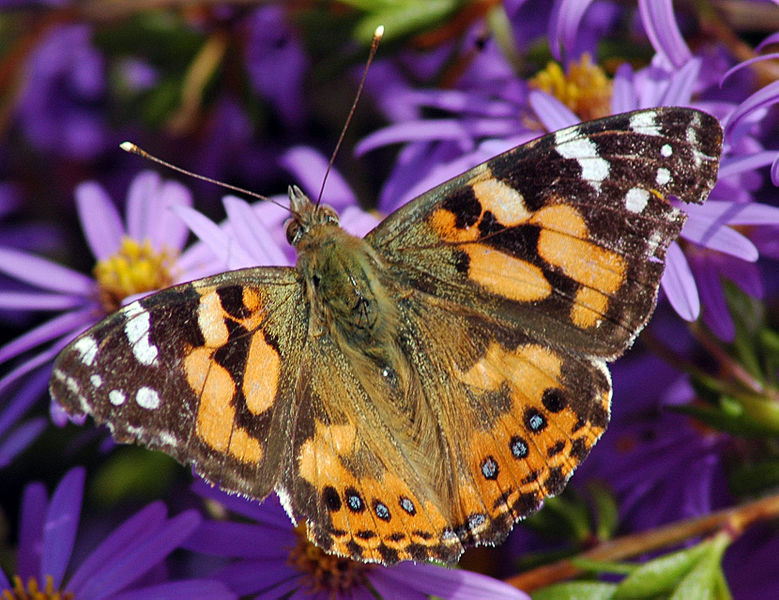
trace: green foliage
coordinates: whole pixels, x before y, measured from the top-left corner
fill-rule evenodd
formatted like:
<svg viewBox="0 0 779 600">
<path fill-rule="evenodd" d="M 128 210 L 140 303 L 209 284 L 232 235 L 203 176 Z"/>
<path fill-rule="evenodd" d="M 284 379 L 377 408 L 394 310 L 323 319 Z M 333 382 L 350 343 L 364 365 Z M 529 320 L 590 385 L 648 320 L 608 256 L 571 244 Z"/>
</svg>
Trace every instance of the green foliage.
<svg viewBox="0 0 779 600">
<path fill-rule="evenodd" d="M 135 446 L 118 447 L 95 473 L 90 480 L 89 494 L 96 502 L 108 505 L 112 505 L 127 499 L 151 499 L 164 494 L 168 488 L 171 480 L 176 477 L 176 472 L 181 470 L 177 463 L 170 457 L 160 452 L 155 452 Z"/>
<path fill-rule="evenodd" d="M 779 390 L 777 386 L 777 375 L 779 371 L 779 335 L 768 320 L 765 309 L 761 302 L 749 296 L 734 284 L 724 281 L 723 287 L 735 330 L 734 342 L 721 348 L 727 361 L 720 369 L 730 377 L 712 376 L 700 373 L 692 375 L 692 383 L 701 402 L 675 407 L 680 412 L 688 414 L 718 430 L 740 436 L 774 438 L 779 437 Z"/>
<path fill-rule="evenodd" d="M 532 594 L 533 600 L 556 600 L 569 599 L 592 600 L 687 600 L 692 599 L 729 600 L 731 596 L 724 579 L 721 563 L 724 552 L 732 539 L 726 534 L 722 533 L 692 547 L 660 556 L 641 565 L 597 563 L 589 561 L 573 561 L 580 567 L 584 566 L 600 573 L 630 573 L 619 583 L 612 583 L 589 581 L 575 581 L 548 586 Z"/>
</svg>

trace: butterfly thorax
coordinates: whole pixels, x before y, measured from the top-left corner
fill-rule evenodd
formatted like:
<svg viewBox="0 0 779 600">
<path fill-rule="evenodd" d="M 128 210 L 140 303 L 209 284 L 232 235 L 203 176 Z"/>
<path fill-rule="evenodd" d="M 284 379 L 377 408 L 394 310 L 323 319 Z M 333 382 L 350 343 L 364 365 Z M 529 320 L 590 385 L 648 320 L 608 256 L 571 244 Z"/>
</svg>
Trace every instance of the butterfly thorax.
<svg viewBox="0 0 779 600">
<path fill-rule="evenodd" d="M 338 217 L 332 208 L 324 204 L 315 205 L 295 187 L 289 189 L 294 219 L 287 226 L 287 237 L 298 253 L 297 268 L 303 279 L 308 301 L 311 308 L 309 331 L 315 335 L 329 334 L 344 353 L 349 354 L 350 349 L 359 347 L 364 354 L 378 358 L 397 337 L 397 310 L 382 281 L 387 280 L 381 260 L 375 250 L 363 239 L 349 234 L 340 227 Z"/>
</svg>

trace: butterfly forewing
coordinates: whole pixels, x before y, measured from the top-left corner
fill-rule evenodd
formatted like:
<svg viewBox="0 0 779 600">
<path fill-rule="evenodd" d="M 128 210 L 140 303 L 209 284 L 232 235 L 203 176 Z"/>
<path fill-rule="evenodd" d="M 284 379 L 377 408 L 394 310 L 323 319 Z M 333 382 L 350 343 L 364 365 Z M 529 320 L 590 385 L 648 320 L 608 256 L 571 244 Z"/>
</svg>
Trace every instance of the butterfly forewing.
<svg viewBox="0 0 779 600">
<path fill-rule="evenodd" d="M 509 151 L 428 192 L 390 216 L 366 237 L 383 254 L 398 278 L 431 295 L 447 297 L 489 315 L 507 319 L 523 329 L 543 331 L 546 341 L 590 355 L 614 358 L 626 348 L 646 322 L 654 306 L 667 247 L 678 236 L 685 216 L 670 203 L 673 196 L 687 202 L 702 202 L 715 183 L 721 144 L 721 127 L 713 117 L 689 108 L 659 108 L 609 117 L 564 129 Z"/>
<path fill-rule="evenodd" d="M 289 420 L 283 417 L 293 399 L 299 353 L 304 340 L 306 309 L 299 280 L 292 269 L 251 269 L 228 273 L 171 288 L 129 304 L 72 342 L 57 358 L 51 381 L 51 395 L 71 414 L 92 414 L 98 423 L 107 423 L 116 441 L 141 443 L 165 451 L 183 463 L 193 463 L 200 474 L 228 490 L 263 498 L 275 487 Z M 271 429 L 281 434 L 270 438 Z"/>
</svg>

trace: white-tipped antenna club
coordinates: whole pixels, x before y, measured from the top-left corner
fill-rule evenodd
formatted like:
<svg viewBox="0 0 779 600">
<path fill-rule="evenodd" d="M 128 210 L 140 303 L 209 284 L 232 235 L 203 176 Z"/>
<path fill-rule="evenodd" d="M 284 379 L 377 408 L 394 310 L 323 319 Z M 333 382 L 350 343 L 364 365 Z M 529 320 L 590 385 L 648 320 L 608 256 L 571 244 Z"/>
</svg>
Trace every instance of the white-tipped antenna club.
<svg viewBox="0 0 779 600">
<path fill-rule="evenodd" d="M 208 182 L 221 187 L 235 192 L 262 200 L 272 202 L 288 211 L 288 207 L 261 194 L 236 186 L 202 175 L 189 171 L 161 159 L 149 153 L 130 141 L 125 141 L 120 144 L 120 148 L 129 153 L 137 155 L 146 159 L 150 160 L 167 168 L 197 179 Z"/>
<path fill-rule="evenodd" d="M 354 114 L 366 80 L 369 68 L 374 58 L 384 33 L 384 25 L 379 25 L 374 31 L 368 57 L 352 105 L 340 134 L 334 150 L 329 160 L 315 204 L 318 206 L 321 201 L 326 181 L 331 170 L 344 138 L 346 132 Z"/>
</svg>

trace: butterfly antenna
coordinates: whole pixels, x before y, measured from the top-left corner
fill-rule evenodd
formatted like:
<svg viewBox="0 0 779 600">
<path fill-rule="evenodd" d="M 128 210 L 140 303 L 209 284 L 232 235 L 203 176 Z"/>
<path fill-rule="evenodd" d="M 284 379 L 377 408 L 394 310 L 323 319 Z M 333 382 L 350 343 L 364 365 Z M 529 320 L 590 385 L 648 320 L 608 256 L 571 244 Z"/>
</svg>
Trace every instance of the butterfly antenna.
<svg viewBox="0 0 779 600">
<path fill-rule="evenodd" d="M 366 80 L 369 68 L 374 58 L 384 33 L 384 25 L 379 25 L 374 31 L 368 56 L 356 94 L 333 152 L 328 163 L 316 201 L 317 206 L 320 204 L 327 179 L 345 136 L 346 132 L 354 114 Z"/>
<path fill-rule="evenodd" d="M 272 199 L 258 193 L 236 186 L 202 175 L 189 171 L 161 159 L 153 155 L 142 149 L 132 142 L 127 141 L 120 143 L 120 148 L 129 153 L 137 155 L 161 165 L 167 168 L 197 179 L 208 182 L 229 190 L 248 196 L 273 203 L 288 211 L 288 207 Z"/>
</svg>

